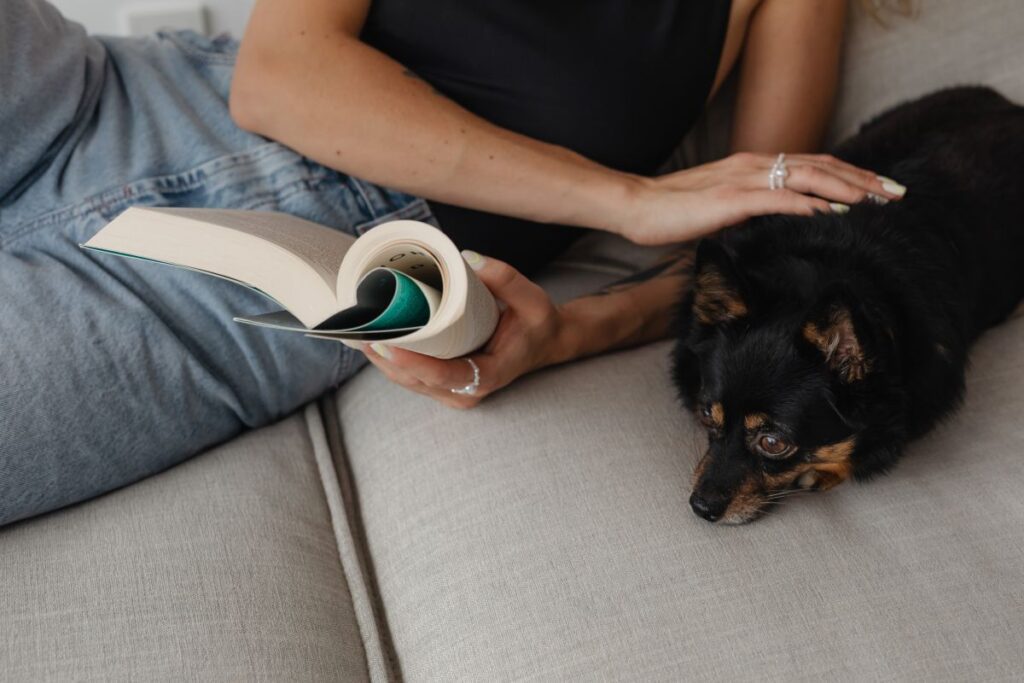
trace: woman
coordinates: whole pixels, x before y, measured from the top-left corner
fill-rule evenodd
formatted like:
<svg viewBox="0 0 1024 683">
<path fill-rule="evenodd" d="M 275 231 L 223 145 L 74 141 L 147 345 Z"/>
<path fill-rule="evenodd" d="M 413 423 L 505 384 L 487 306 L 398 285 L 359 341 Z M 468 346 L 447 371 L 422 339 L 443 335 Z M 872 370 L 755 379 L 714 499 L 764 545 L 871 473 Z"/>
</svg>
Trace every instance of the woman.
<svg viewBox="0 0 1024 683">
<path fill-rule="evenodd" d="M 677 272 L 558 307 L 503 258 L 532 271 L 565 247 L 582 227 L 608 230 L 647 245 L 686 241 L 756 214 L 824 212 L 872 194 L 895 200 L 903 188 L 827 157 L 797 155 L 818 144 L 834 89 L 844 4 L 799 0 L 631 3 L 620 0 L 567 4 L 504 0 L 415 2 L 406 0 L 259 0 L 237 57 L 232 42 L 176 33 L 146 40 L 90 38 L 41 0 L 5 0 L 0 7 L 0 289 L 0 525 L 88 498 L 164 469 L 248 427 L 269 423 L 342 381 L 361 366 L 362 355 L 340 346 L 255 331 L 230 324 L 231 315 L 265 306 L 252 292 L 196 274 L 88 254 L 76 246 L 132 204 L 216 206 L 283 210 L 352 232 L 398 217 L 437 221 L 458 243 L 487 253 L 465 255 L 507 308 L 493 341 L 469 360 L 439 361 L 381 345 L 364 353 L 395 381 L 457 407 L 467 407 L 534 368 L 660 337 L 682 276 Z M 746 153 L 676 174 L 652 176 L 737 61 L 742 75 L 733 145 Z M 785 189 L 767 189 L 777 151 L 790 152 Z"/>
</svg>

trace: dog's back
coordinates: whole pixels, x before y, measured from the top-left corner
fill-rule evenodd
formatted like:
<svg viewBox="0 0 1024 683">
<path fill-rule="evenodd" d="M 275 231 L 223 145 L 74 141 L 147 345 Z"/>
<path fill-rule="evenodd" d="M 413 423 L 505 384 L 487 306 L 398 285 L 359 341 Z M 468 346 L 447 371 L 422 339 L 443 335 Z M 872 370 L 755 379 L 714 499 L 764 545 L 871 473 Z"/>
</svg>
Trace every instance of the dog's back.
<svg viewBox="0 0 1024 683">
<path fill-rule="evenodd" d="M 859 133 L 838 147 L 835 155 L 852 163 L 901 180 L 911 189 L 902 208 L 919 209 L 926 215 L 941 212 L 934 225 L 921 226 L 939 232 L 953 244 L 966 287 L 974 325 L 971 337 L 1008 316 L 1024 295 L 1024 269 L 1019 261 L 1024 253 L 1024 107 L 1016 105 L 993 90 L 985 87 L 964 87 L 941 91 L 888 111 L 865 125 Z"/>
</svg>

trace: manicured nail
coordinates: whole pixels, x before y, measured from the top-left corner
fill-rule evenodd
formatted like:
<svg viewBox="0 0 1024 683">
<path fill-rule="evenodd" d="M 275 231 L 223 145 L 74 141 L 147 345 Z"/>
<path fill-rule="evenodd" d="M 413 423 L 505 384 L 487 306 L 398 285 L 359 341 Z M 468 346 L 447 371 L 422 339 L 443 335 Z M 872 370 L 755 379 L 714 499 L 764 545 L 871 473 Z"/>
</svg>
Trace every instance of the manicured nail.
<svg viewBox="0 0 1024 683">
<path fill-rule="evenodd" d="M 868 201 L 877 205 L 884 205 L 889 203 L 889 199 L 880 195 L 873 193 L 867 193 L 867 199 Z"/>
<path fill-rule="evenodd" d="M 850 210 L 850 206 L 846 204 L 840 203 L 830 203 L 829 205 L 833 213 L 840 214 L 847 214 Z"/>
<path fill-rule="evenodd" d="M 907 188 L 904 186 L 889 178 L 882 176 L 878 176 L 878 179 L 882 184 L 884 190 L 889 193 L 901 197 L 905 195 Z"/>
<path fill-rule="evenodd" d="M 387 345 L 380 343 L 372 343 L 370 346 L 373 351 L 382 357 L 389 360 L 393 357 L 390 349 Z"/>
<path fill-rule="evenodd" d="M 477 252 L 469 250 L 464 250 L 461 252 L 463 257 L 473 270 L 480 270 L 486 262 L 485 258 Z"/>
</svg>

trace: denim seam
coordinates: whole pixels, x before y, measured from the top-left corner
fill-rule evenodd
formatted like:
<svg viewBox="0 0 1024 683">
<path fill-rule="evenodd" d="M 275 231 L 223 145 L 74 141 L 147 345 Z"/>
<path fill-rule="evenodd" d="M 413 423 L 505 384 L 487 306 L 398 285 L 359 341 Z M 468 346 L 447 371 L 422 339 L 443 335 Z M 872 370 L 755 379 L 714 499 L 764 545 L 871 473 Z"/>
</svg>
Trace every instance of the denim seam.
<svg viewBox="0 0 1024 683">
<path fill-rule="evenodd" d="M 178 32 L 159 32 L 158 35 L 173 42 L 178 49 L 190 58 L 203 64 L 214 64 L 232 66 L 236 63 L 236 52 L 237 46 L 230 52 L 220 52 L 201 48 L 188 40 L 184 40 Z"/>
<path fill-rule="evenodd" d="M 278 143 L 267 143 L 246 152 L 216 157 L 190 169 L 176 173 L 137 179 L 129 183 L 101 191 L 72 204 L 57 208 L 31 218 L 5 236 L 0 236 L 0 250 L 10 246 L 20 239 L 40 229 L 57 223 L 70 221 L 92 213 L 109 209 L 119 203 L 127 201 L 147 190 L 154 189 L 166 194 L 179 194 L 194 191 L 209 183 L 210 175 L 223 173 L 239 166 L 251 163 L 284 150 Z M 320 179 L 311 167 L 300 179 L 283 186 L 281 191 L 297 183 Z M 258 196 L 271 194 L 277 195 L 276 191 Z"/>
<path fill-rule="evenodd" d="M 355 189 L 357 201 L 362 204 L 361 208 L 364 214 L 371 217 L 368 222 L 373 222 L 376 218 L 376 214 L 373 203 L 365 192 L 361 182 L 352 179 L 351 186 Z"/>
<path fill-rule="evenodd" d="M 425 199 L 417 198 L 411 202 L 395 210 L 375 217 L 370 220 L 356 225 L 354 229 L 357 234 L 361 235 L 373 228 L 381 224 L 395 220 L 425 220 L 430 217 L 431 212 Z"/>
</svg>

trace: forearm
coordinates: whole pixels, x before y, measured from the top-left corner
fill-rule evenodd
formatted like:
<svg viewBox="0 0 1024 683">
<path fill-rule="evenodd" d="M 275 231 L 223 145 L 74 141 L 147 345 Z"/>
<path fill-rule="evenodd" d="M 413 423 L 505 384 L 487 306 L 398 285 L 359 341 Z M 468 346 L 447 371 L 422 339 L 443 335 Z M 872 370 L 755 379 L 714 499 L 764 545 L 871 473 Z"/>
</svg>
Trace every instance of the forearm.
<svg viewBox="0 0 1024 683">
<path fill-rule="evenodd" d="M 668 337 L 672 318 L 691 272 L 694 251 L 692 245 L 684 245 L 653 266 L 594 294 L 573 300 L 560 307 L 563 322 L 558 362 L 573 360 L 605 352 L 640 345 Z"/>
<path fill-rule="evenodd" d="M 280 4 L 270 2 L 259 5 L 242 44 L 232 91 L 232 110 L 237 122 L 243 127 L 286 144 L 314 160 L 369 181 L 439 201 L 537 221 L 611 229 L 634 180 L 630 176 L 607 169 L 561 147 L 546 144 L 495 126 L 463 109 L 389 57 L 357 39 L 358 29 L 343 21 L 327 26 L 315 3 L 296 3 L 282 13 Z M 272 17 L 260 16 L 259 11 L 274 13 Z"/>
</svg>

